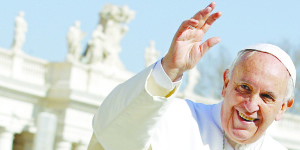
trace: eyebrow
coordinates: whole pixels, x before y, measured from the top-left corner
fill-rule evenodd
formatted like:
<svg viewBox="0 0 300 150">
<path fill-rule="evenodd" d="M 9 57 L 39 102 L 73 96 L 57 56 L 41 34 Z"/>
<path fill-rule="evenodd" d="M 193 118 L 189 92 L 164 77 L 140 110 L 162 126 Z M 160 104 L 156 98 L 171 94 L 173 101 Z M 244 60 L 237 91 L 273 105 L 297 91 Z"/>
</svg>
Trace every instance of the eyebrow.
<svg viewBox="0 0 300 150">
<path fill-rule="evenodd" d="M 277 98 L 275 93 L 271 91 L 267 91 L 265 92 L 260 93 L 263 94 L 267 94 L 271 96 L 275 101 Z M 253 87 L 251 83 L 250 81 L 249 83 L 249 81 L 245 79 L 241 79 L 240 81 L 243 81 L 241 82 L 246 83 L 252 87 Z M 237 83 L 236 81 L 235 83 Z"/>
</svg>

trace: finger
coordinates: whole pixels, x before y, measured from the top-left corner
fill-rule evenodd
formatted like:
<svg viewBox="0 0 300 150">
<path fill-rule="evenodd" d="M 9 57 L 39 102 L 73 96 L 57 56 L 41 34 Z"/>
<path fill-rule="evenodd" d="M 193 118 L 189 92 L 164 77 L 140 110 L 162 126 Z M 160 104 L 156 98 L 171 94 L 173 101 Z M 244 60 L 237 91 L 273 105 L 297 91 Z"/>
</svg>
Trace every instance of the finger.
<svg viewBox="0 0 300 150">
<path fill-rule="evenodd" d="M 183 22 L 182 23 L 179 28 L 175 36 L 176 37 L 177 37 L 183 32 L 191 26 L 197 26 L 198 22 L 199 23 L 197 20 L 193 19 L 190 19 L 188 20 L 187 20 Z"/>
<path fill-rule="evenodd" d="M 198 28 L 201 28 L 203 24 L 204 24 L 206 20 L 209 16 L 209 15 L 213 10 L 215 7 L 216 3 L 214 2 L 212 2 L 212 3 L 208 5 L 205 9 L 203 9 L 197 13 L 193 16 L 193 19 L 195 19 L 199 21 Z"/>
<path fill-rule="evenodd" d="M 213 37 L 208 39 L 199 46 L 200 50 L 204 54 L 212 47 L 221 41 L 222 40 L 218 37 Z"/>
<path fill-rule="evenodd" d="M 206 33 L 214 22 L 219 18 L 221 17 L 222 13 L 223 12 L 219 12 L 215 13 L 209 16 L 205 23 L 202 27 L 201 29 L 202 29 L 204 33 Z"/>
<path fill-rule="evenodd" d="M 200 20 L 201 18 L 202 17 L 210 13 L 215 7 L 216 3 L 214 2 L 211 3 L 205 8 L 201 10 L 192 17 L 193 19 Z"/>
</svg>

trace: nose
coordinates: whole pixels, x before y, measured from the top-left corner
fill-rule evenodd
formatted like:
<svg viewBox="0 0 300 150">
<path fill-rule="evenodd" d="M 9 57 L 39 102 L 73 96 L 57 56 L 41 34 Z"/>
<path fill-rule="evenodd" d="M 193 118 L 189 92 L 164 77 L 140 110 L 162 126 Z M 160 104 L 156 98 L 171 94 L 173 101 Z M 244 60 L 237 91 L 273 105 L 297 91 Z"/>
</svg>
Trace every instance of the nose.
<svg viewBox="0 0 300 150">
<path fill-rule="evenodd" d="M 249 113 L 251 113 L 255 112 L 259 110 L 259 103 L 260 97 L 256 95 L 251 95 L 253 96 L 249 97 L 249 99 L 244 102 L 244 105 L 246 109 Z"/>
</svg>

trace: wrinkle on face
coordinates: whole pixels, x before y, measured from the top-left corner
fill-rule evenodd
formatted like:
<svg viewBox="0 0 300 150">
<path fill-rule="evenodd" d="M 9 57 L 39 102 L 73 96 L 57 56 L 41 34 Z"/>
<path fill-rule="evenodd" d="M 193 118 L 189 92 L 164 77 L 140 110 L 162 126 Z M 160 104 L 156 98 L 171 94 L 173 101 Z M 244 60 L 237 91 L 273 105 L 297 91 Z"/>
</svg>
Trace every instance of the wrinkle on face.
<svg viewBox="0 0 300 150">
<path fill-rule="evenodd" d="M 259 139 L 274 120 L 280 109 L 286 93 L 289 74 L 284 65 L 274 56 L 263 52 L 257 52 L 247 58 L 247 54 L 245 54 L 234 68 L 231 78 L 224 79 L 224 85 L 222 94 L 224 98 L 223 106 L 221 111 L 222 125 L 228 137 L 237 143 L 251 143 Z M 252 122 L 246 122 L 239 116 L 238 111 L 246 115 L 257 118 L 257 120 Z"/>
</svg>

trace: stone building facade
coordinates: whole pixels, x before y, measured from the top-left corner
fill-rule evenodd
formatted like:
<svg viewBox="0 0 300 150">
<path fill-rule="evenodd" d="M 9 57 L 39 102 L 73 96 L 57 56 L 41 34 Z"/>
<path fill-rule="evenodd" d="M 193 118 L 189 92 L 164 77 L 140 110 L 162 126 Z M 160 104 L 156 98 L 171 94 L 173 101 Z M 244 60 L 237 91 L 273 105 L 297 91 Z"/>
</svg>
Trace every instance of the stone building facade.
<svg viewBox="0 0 300 150">
<path fill-rule="evenodd" d="M 106 5 L 101 14 L 101 20 L 91 39 L 82 57 L 77 54 L 82 52 L 77 46 L 83 36 L 77 23 L 69 32 L 73 32 L 68 35 L 69 52 L 66 57 L 66 61 L 62 62 L 51 62 L 25 54 L 22 50 L 22 44 L 12 47 L 12 49 L 4 49 L 0 47 L 0 150 L 85 150 L 92 135 L 92 119 L 94 114 L 104 99 L 114 87 L 128 79 L 134 75 L 134 73 L 127 71 L 120 60 L 118 55 L 121 50 L 120 41 L 128 29 L 125 23 L 134 18 L 134 12 L 130 10 L 127 6 L 122 7 L 111 5 Z M 300 117 L 292 114 L 285 114 L 281 121 L 273 124 L 268 131 L 272 136 L 290 149 L 300 149 Z M 189 90 L 179 93 L 178 97 L 191 99 L 198 102 L 209 103 L 215 103 L 220 101 L 218 100 L 204 98 L 191 92 L 195 85 L 189 85 Z M 20 43 L 17 40 L 13 43 Z"/>
</svg>

